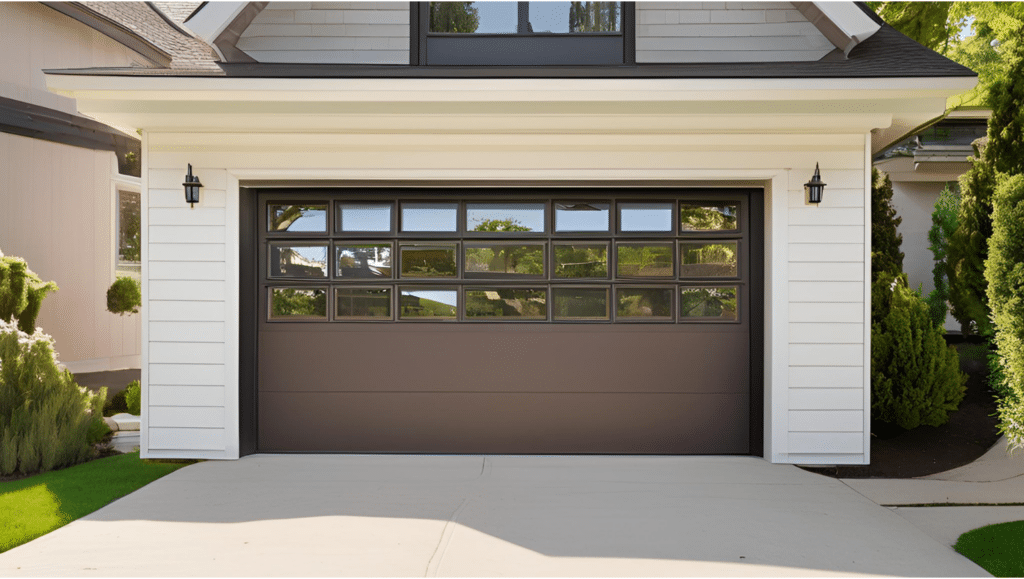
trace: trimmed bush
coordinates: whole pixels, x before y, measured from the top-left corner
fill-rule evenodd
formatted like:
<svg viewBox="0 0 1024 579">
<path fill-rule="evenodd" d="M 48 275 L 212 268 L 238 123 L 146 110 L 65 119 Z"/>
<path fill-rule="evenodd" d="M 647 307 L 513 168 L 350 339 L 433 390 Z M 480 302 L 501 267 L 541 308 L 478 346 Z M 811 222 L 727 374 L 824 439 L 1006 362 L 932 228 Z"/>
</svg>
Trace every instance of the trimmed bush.
<svg viewBox="0 0 1024 579">
<path fill-rule="evenodd" d="M 993 200 L 993 233 L 989 245 L 989 256 L 986 262 L 986 277 L 988 281 L 988 295 L 995 329 L 994 342 L 997 348 L 997 358 L 993 363 L 1002 373 L 998 390 L 1002 396 L 999 405 L 1000 429 L 1007 437 L 1011 447 L 1024 447 L 1024 174 L 1011 176 L 1001 176 Z"/>
<path fill-rule="evenodd" d="M 103 416 L 112 416 L 119 413 L 128 413 L 128 407 L 125 398 L 125 390 L 121 390 L 109 399 L 104 407 L 103 412 Z"/>
<path fill-rule="evenodd" d="M 933 273 L 934 289 L 928 295 L 926 300 L 932 320 L 937 326 L 944 326 L 948 310 L 950 269 L 947 258 L 950 237 L 957 228 L 957 214 L 959 203 L 959 193 L 956 187 L 947 186 L 941 191 L 932 214 L 932 226 L 928 233 L 929 247 L 934 259 Z"/>
<path fill-rule="evenodd" d="M 140 381 L 136 380 L 128 384 L 124 391 L 124 397 L 128 413 L 137 416 L 141 414 L 141 386 Z"/>
<path fill-rule="evenodd" d="M 917 293 L 910 289 L 903 274 L 881 273 L 872 284 L 872 332 L 871 355 L 872 419 L 895 424 L 905 429 L 913 429 L 920 425 L 939 426 L 947 422 L 950 413 L 956 410 L 964 395 L 967 376 L 959 370 L 959 359 L 955 349 L 945 343 L 942 329 L 932 323 L 927 306 Z"/>
<path fill-rule="evenodd" d="M 71 374 L 57 362 L 51 338 L 38 330 L 31 334 L 20 331 L 14 324 L 0 320 L 0 475 L 8 475 L 16 472 L 24 474 L 50 470 L 84 461 L 91 456 L 90 433 L 99 417 L 106 395 L 106 388 L 95 394 L 76 384 Z"/>
<path fill-rule="evenodd" d="M 991 234 L 992 193 L 995 182 L 994 172 L 988 162 L 983 148 L 975 146 L 975 156 L 970 158 L 971 169 L 959 178 L 961 197 L 958 212 L 958 226 L 950 238 L 947 258 L 951 273 L 949 296 L 952 316 L 959 321 L 963 335 L 978 334 L 984 336 L 991 335 L 987 289 L 987 283 L 984 276 L 985 264 L 988 254 L 988 241 Z"/>
<path fill-rule="evenodd" d="M 47 294 L 58 289 L 55 283 L 42 281 L 35 273 L 29 270 L 25 261 L 17 257 L 7 257 L 0 253 L 0 321 L 14 321 L 23 332 L 30 334 L 35 331 L 35 324 L 43 300 Z"/>
<path fill-rule="evenodd" d="M 118 277 L 109 288 L 106 295 L 107 305 L 107 310 L 112 313 L 121 315 L 138 313 L 141 306 L 141 289 L 140 282 L 130 277 Z"/>
<path fill-rule="evenodd" d="M 881 271 L 895 274 L 902 273 L 904 254 L 900 249 L 902 242 L 902 235 L 897 232 L 897 228 L 903 220 L 896 215 L 896 211 L 892 204 L 893 189 L 889 175 L 872 168 L 872 195 L 871 238 L 872 276 L 873 280 Z"/>
</svg>

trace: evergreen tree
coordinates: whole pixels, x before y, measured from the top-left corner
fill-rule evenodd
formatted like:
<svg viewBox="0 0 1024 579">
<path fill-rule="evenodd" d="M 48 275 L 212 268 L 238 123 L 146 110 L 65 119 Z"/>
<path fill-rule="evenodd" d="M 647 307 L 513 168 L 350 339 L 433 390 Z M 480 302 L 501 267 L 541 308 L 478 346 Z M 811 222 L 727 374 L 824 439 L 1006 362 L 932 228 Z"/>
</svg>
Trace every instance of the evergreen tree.
<svg viewBox="0 0 1024 579">
<path fill-rule="evenodd" d="M 872 193 L 871 197 L 872 207 L 871 241 L 872 273 L 873 280 L 877 278 L 880 273 L 885 272 L 896 274 L 902 273 L 904 253 L 900 249 L 902 242 L 902 235 L 897 232 L 897 228 L 902 221 L 892 204 L 893 191 L 891 181 L 886 174 L 872 169 Z"/>
<path fill-rule="evenodd" d="M 933 275 L 934 289 L 928 295 L 926 300 L 932 320 L 937 326 L 943 326 L 949 309 L 949 281 L 951 277 L 950 268 L 947 257 L 950 238 L 957 227 L 957 214 L 959 203 L 959 191 L 948 184 L 941 193 L 932 214 L 932 226 L 929 231 L 928 238 L 930 243 L 929 248 L 934 257 Z"/>
<path fill-rule="evenodd" d="M 991 235 L 992 194 L 995 184 L 995 176 L 991 166 L 986 159 L 987 153 L 981 145 L 975 145 L 975 157 L 970 158 L 971 169 L 960 177 L 961 198 L 957 216 L 958 226 L 950 238 L 947 258 L 952 275 L 950 279 L 949 298 L 952 316 L 961 323 L 961 330 L 964 335 L 975 333 L 988 336 L 991 332 L 987 295 L 987 283 L 984 276 L 985 261 L 988 256 L 988 239 Z"/>
</svg>

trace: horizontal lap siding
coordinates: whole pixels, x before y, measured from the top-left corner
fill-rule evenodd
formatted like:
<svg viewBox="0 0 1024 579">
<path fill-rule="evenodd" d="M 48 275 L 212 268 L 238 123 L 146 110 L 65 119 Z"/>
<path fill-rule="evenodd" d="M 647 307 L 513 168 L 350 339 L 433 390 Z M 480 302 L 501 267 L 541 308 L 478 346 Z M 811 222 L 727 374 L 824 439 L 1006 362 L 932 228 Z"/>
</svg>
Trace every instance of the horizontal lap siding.
<svg viewBox="0 0 1024 579">
<path fill-rule="evenodd" d="M 180 183 L 184 177 L 181 170 L 149 170 L 148 239 L 148 307 L 143 309 L 149 317 L 147 421 L 149 430 L 148 445 L 152 452 L 179 451 L 225 452 L 227 448 L 226 365 L 227 236 L 226 181 L 223 171 L 202 171 L 200 202 L 194 208 L 186 205 Z"/>
<path fill-rule="evenodd" d="M 688 3 L 638 2 L 636 6 L 636 58 L 638 63 L 809 61 L 818 60 L 835 48 L 790 2 L 751 3 L 746 2 L 711 3 L 693 2 Z"/>
<path fill-rule="evenodd" d="M 865 240 L 864 135 L 760 135 L 756 134 L 674 135 L 670 142 L 660 135 L 629 135 L 618 152 L 602 139 L 586 135 L 509 135 L 505 151 L 489 136 L 456 137 L 439 134 L 435 139 L 447 143 L 445 152 L 437 152 L 422 135 L 376 135 L 366 150 L 357 150 L 358 134 L 248 134 L 244 135 L 155 133 L 149 135 L 149 173 L 154 205 L 146 209 L 157 222 L 148 226 L 151 266 L 149 315 L 151 408 L 207 408 L 235 400 L 227 395 L 229 358 L 238 354 L 227 346 L 236 327 L 228 327 L 228 312 L 238 309 L 228 265 L 237 240 L 230 239 L 227 170 L 261 170 L 267 179 L 350 170 L 381 179 L 433 171 L 446 176 L 530 175 L 531 170 L 554 176 L 568 172 L 624 170 L 639 180 L 673 171 L 690 171 L 711 177 L 737 170 L 773 174 L 788 171 L 789 190 L 781 191 L 788 224 L 785 263 L 789 299 L 788 342 L 775 347 L 788 350 L 787 381 L 768 394 L 787 400 L 775 420 L 787 448 L 782 459 L 798 462 L 863 462 L 865 429 L 855 427 L 858 415 L 864 419 Z M 238 436 L 232 428 L 220 429 L 199 417 L 169 427 L 175 411 L 160 410 L 163 423 L 153 440 L 169 451 L 195 430 L 197 456 L 209 450 L 212 441 Z M 199 205 L 189 210 L 180 193 L 181 177 L 188 162 L 204 182 Z M 817 162 L 828 185 L 820 207 L 804 203 L 803 184 L 812 174 Z M 530 143 L 543 144 L 544 150 L 532 149 Z M 223 405 L 226 417 L 236 410 Z"/>
<path fill-rule="evenodd" d="M 260 62 L 336 64 L 408 64 L 410 41 L 410 5 L 404 2 L 315 3 L 271 2 L 255 19 L 240 37 L 237 47 Z"/>
</svg>

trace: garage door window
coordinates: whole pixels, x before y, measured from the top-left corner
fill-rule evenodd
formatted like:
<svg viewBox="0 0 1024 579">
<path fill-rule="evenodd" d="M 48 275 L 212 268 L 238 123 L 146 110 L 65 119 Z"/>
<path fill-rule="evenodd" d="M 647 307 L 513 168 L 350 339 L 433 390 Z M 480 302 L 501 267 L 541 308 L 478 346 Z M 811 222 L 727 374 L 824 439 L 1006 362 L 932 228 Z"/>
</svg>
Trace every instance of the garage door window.
<svg viewBox="0 0 1024 579">
<path fill-rule="evenodd" d="M 655 323 L 739 323 L 743 317 L 743 293 L 747 276 L 743 198 L 706 201 L 695 194 L 643 198 L 559 195 L 540 200 L 536 195 L 500 200 L 486 199 L 487 194 L 455 200 L 425 200 L 396 197 L 368 201 L 365 191 L 360 198 L 322 194 L 295 201 L 271 201 L 266 204 L 262 269 L 268 321 L 276 322 Z"/>
</svg>

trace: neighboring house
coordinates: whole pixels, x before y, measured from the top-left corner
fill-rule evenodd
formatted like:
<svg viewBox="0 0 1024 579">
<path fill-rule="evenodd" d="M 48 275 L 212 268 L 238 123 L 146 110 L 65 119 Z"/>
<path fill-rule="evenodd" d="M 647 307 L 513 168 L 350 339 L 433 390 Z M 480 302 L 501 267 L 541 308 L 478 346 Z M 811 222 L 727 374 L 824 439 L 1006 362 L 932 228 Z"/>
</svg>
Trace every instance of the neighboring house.
<svg viewBox="0 0 1024 579">
<path fill-rule="evenodd" d="M 870 461 L 870 193 L 871 156 L 943 112 L 946 98 L 975 86 L 975 74 L 906 38 L 854 3 L 481 3 L 474 14 L 443 4 L 375 3 L 211 2 L 198 9 L 183 25 L 216 49 L 217 59 L 175 58 L 166 66 L 49 69 L 48 89 L 77 100 L 80 110 L 109 124 L 141 129 L 143 138 L 143 457 L 233 458 L 256 452 L 298 452 L 752 454 L 780 463 L 864 464 Z M 809 204 L 803 187 L 818 167 L 827 186 L 821 204 Z M 188 169 L 203 183 L 195 207 L 185 201 L 183 183 Z"/>
<path fill-rule="evenodd" d="M 119 317 L 106 311 L 105 292 L 117 275 L 140 276 L 141 218 L 140 140 L 134 131 L 122 132 L 79 114 L 74 100 L 47 91 L 42 70 L 48 68 L 108 66 L 119 67 L 151 67 L 169 63 L 169 57 L 154 45 L 80 4 L 52 4 L 21 2 L 0 2 L 0 49 L 3 55 L 0 70 L 0 173 L 5 177 L 0 192 L 0 251 L 23 258 L 45 280 L 54 280 L 61 289 L 47 298 L 36 323 L 55 339 L 61 362 L 75 373 L 141 367 L 141 316 Z M 153 12 L 142 3 L 130 9 Z"/>
<path fill-rule="evenodd" d="M 935 123 L 875 156 L 873 166 L 889 175 L 893 188 L 893 204 L 902 220 L 898 230 L 903 235 L 904 268 L 911 287 L 915 289 L 921 288 L 926 297 L 934 288 L 933 274 L 934 256 L 929 247 L 928 233 L 932 225 L 931 216 L 940 193 L 948 184 L 957 188 L 958 178 L 970 168 L 968 157 L 974 156 L 973 142 L 986 136 L 987 122 L 991 115 L 990 109 L 952 110 Z M 944 328 L 948 331 L 960 332 L 960 324 L 949 314 Z"/>
</svg>

